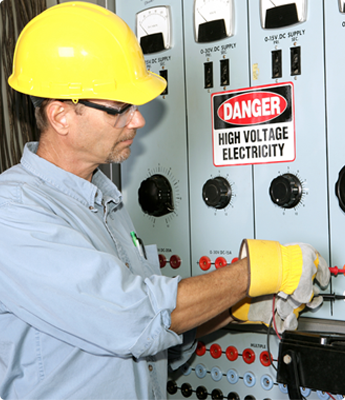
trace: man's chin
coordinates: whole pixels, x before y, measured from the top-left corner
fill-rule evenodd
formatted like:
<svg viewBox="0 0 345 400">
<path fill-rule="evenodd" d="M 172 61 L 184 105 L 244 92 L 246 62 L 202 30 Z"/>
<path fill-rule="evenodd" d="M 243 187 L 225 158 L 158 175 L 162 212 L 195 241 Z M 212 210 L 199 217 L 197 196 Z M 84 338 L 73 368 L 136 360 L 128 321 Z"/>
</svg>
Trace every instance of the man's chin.
<svg viewBox="0 0 345 400">
<path fill-rule="evenodd" d="M 131 151 L 129 147 L 117 154 L 111 153 L 106 161 L 107 164 L 112 163 L 121 164 L 121 163 L 129 158 Z"/>
</svg>

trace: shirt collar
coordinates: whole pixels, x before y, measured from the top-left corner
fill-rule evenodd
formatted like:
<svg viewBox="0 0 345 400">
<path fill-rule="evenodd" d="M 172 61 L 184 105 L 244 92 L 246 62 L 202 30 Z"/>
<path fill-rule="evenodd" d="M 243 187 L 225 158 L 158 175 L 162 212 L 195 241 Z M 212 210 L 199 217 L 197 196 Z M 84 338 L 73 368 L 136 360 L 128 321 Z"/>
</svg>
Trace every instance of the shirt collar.
<svg viewBox="0 0 345 400">
<path fill-rule="evenodd" d="M 49 185 L 89 207 L 93 208 L 96 204 L 101 204 L 103 199 L 107 202 L 112 201 L 118 205 L 122 200 L 122 195 L 115 185 L 98 169 L 94 174 L 91 182 L 88 181 L 62 169 L 37 155 L 38 142 L 30 142 L 25 145 L 21 162 L 22 166 L 32 174 L 38 177 Z"/>
</svg>

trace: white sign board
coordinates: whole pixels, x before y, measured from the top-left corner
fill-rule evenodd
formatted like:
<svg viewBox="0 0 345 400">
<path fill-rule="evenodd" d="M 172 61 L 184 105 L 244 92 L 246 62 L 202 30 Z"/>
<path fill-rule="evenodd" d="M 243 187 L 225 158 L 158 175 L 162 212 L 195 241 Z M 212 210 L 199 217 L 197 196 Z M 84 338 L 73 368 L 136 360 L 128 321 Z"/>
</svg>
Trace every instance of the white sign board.
<svg viewBox="0 0 345 400">
<path fill-rule="evenodd" d="M 213 162 L 216 167 L 239 165 L 274 163 L 294 161 L 296 154 L 295 129 L 294 95 L 293 83 L 288 83 L 268 85 L 212 94 L 212 110 Z"/>
</svg>

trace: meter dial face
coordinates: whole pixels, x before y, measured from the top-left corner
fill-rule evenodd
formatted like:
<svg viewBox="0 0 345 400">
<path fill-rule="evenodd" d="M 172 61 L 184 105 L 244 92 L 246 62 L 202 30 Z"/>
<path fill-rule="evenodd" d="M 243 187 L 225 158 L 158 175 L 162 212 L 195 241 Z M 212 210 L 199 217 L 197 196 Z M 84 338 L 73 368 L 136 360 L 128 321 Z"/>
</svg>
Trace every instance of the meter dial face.
<svg viewBox="0 0 345 400">
<path fill-rule="evenodd" d="M 233 0 L 195 0 L 194 7 L 194 18 L 195 38 L 196 42 L 210 42 L 220 40 L 234 35 L 234 15 Z"/>
<path fill-rule="evenodd" d="M 307 0 L 261 0 L 261 15 L 262 27 L 265 29 L 275 29 L 280 28 L 302 22 L 306 21 L 307 15 Z"/>
<path fill-rule="evenodd" d="M 143 50 L 144 54 L 149 54 L 154 53 L 168 49 L 171 47 L 171 17 L 170 8 L 167 6 L 159 6 L 147 9 L 137 13 L 136 18 L 137 37 Z"/>
</svg>

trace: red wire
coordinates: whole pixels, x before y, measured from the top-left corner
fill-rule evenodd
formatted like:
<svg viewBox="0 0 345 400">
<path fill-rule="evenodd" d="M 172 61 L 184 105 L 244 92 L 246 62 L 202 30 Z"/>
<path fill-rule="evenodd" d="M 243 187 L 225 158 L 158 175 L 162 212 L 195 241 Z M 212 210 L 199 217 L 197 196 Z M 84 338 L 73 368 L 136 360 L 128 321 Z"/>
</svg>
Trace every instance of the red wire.
<svg viewBox="0 0 345 400">
<path fill-rule="evenodd" d="M 336 400 L 330 393 L 326 392 L 329 396 L 331 399 Z"/>
<path fill-rule="evenodd" d="M 274 293 L 273 298 L 272 309 L 273 319 L 273 323 L 274 329 L 276 334 L 280 341 L 282 339 L 277 329 L 275 318 L 275 302 L 276 296 Z"/>
</svg>

